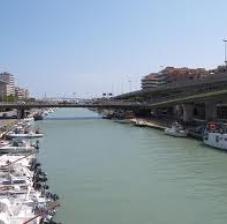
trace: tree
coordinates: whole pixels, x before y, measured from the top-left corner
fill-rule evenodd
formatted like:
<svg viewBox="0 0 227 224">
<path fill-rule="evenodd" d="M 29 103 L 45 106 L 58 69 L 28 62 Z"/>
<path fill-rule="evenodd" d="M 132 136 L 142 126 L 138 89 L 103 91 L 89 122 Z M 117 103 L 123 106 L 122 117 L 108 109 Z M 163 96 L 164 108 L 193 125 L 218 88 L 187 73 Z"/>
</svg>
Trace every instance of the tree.
<svg viewBox="0 0 227 224">
<path fill-rule="evenodd" d="M 8 95 L 10 96 L 4 96 L 4 101 L 7 102 L 11 102 L 9 103 L 16 102 L 17 101 L 17 97 L 12 95 Z"/>
</svg>

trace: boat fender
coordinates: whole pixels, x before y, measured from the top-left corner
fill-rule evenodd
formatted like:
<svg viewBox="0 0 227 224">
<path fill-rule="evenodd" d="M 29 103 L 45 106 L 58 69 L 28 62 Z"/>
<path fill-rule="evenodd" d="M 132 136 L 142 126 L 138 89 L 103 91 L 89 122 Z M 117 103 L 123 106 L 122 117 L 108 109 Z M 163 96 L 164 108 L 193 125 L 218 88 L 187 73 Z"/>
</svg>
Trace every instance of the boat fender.
<svg viewBox="0 0 227 224">
<path fill-rule="evenodd" d="M 44 185 L 43 187 L 42 185 L 43 189 L 44 189 L 48 190 L 49 188 L 49 186 L 48 185 Z"/>
</svg>

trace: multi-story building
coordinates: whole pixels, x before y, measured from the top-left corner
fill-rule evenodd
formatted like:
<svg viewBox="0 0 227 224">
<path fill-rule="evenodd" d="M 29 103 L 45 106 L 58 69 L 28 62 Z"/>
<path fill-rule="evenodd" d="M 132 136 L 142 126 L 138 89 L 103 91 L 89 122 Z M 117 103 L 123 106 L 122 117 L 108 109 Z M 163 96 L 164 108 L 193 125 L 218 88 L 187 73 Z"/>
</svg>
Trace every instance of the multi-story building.
<svg viewBox="0 0 227 224">
<path fill-rule="evenodd" d="M 167 82 L 167 78 L 166 74 L 160 73 L 150 73 L 149 75 L 145 76 L 142 80 L 142 89 L 147 89 L 160 87 L 166 84 Z"/>
<path fill-rule="evenodd" d="M 0 101 L 3 101 L 5 96 L 6 96 L 8 84 L 7 82 L 0 80 Z"/>
<path fill-rule="evenodd" d="M 194 80 L 194 81 L 203 79 L 207 77 L 208 77 L 209 73 L 210 72 L 202 68 L 195 69 L 183 68 L 166 67 L 166 68 L 157 73 L 152 73 L 146 76 L 142 79 L 142 89 L 149 89 L 161 87 L 171 83 L 178 84 L 185 83 Z"/>
<path fill-rule="evenodd" d="M 5 72 L 4 73 L 0 73 L 0 81 L 4 82 L 6 83 L 6 87 L 5 85 L 1 92 L 3 95 L 4 96 L 11 96 L 9 95 L 15 96 L 15 83 L 14 76 L 12 74 Z M 3 90 L 4 88 L 4 92 Z"/>
<path fill-rule="evenodd" d="M 16 87 L 15 90 L 15 94 L 18 99 L 24 99 L 29 98 L 29 90 L 27 89 L 22 88 L 18 87 Z"/>
</svg>

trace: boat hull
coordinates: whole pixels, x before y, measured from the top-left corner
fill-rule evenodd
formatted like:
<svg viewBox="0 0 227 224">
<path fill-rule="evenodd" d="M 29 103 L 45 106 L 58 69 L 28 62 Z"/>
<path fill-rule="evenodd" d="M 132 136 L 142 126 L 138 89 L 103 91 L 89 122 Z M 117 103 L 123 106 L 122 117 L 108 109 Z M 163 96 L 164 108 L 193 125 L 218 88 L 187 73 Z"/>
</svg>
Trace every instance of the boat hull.
<svg viewBox="0 0 227 224">
<path fill-rule="evenodd" d="M 9 134 L 6 136 L 10 138 L 25 139 L 32 139 L 39 138 L 43 137 L 43 134 Z"/>
<path fill-rule="evenodd" d="M 127 119 L 122 119 L 124 120 L 113 120 L 117 123 L 124 124 L 131 124 L 132 122 L 131 121 Z"/>
<path fill-rule="evenodd" d="M 166 135 L 170 135 L 176 137 L 186 137 L 187 135 L 187 133 L 185 131 L 177 132 L 173 130 L 171 129 L 173 128 L 166 128 L 164 131 L 164 132 Z"/>
<path fill-rule="evenodd" d="M 24 147 L 3 147 L 5 148 L 0 148 L 0 154 L 21 154 L 32 153 L 38 151 L 35 148 L 31 147 L 28 148 Z"/>
<path fill-rule="evenodd" d="M 212 147 L 223 150 L 227 151 L 227 134 L 215 133 L 208 133 L 204 136 L 203 141 L 204 144 L 209 146 Z"/>
</svg>

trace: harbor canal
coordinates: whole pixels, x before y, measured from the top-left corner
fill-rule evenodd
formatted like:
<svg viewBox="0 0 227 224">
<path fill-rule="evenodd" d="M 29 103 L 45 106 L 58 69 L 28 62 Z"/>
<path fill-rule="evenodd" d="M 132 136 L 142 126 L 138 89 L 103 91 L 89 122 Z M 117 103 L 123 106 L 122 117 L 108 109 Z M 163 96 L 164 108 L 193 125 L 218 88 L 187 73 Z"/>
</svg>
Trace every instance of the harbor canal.
<svg viewBox="0 0 227 224">
<path fill-rule="evenodd" d="M 206 224 L 226 224 L 227 220 L 227 153 L 216 150 L 205 146 L 199 141 L 187 138 L 180 139 L 164 135 L 162 131 L 146 128 L 142 128 L 116 123 L 112 121 L 99 119 L 96 113 L 83 109 L 59 109 L 46 120 L 37 122 L 45 134 L 45 138 L 41 142 L 40 160 L 44 170 L 48 172 L 49 184 L 52 190 L 60 196 L 61 206 L 56 216 L 56 220 L 66 224 L 158 224 Z"/>
</svg>

